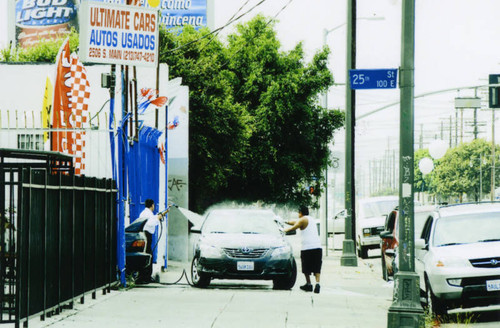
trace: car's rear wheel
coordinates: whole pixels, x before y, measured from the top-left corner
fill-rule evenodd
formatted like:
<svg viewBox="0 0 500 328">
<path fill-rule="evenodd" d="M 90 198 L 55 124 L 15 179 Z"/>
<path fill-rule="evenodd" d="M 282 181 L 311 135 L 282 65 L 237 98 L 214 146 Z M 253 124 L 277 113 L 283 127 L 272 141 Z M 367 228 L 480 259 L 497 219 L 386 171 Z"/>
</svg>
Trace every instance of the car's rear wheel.
<svg viewBox="0 0 500 328">
<path fill-rule="evenodd" d="M 297 268 L 296 264 L 295 259 L 293 259 L 289 273 L 286 276 L 278 278 L 273 279 L 273 289 L 282 290 L 287 290 L 292 289 L 296 281 L 297 273 Z"/>
<path fill-rule="evenodd" d="M 426 278 L 426 292 L 427 304 L 429 311 L 433 313 L 434 315 L 439 316 L 447 314 L 447 308 L 445 303 L 435 296 L 430 285 L 429 281 Z"/>
<path fill-rule="evenodd" d="M 210 283 L 211 278 L 209 276 L 198 271 L 198 267 L 199 257 L 194 257 L 192 262 L 191 269 L 191 276 L 192 282 L 195 287 L 203 288 L 207 287 Z"/>
</svg>

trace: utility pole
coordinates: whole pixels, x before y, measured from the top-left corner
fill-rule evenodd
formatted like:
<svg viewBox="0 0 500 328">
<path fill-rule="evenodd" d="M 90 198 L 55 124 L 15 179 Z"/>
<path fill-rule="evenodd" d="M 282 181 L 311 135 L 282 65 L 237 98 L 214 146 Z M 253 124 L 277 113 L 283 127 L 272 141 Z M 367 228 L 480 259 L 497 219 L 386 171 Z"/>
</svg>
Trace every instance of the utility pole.
<svg viewBox="0 0 500 328">
<path fill-rule="evenodd" d="M 450 114 L 449 121 L 449 130 L 450 128 L 449 137 L 449 148 L 452 148 L 452 133 L 453 129 L 452 122 L 452 117 Z"/>
<path fill-rule="evenodd" d="M 345 238 L 343 242 L 343 250 L 341 258 L 341 266 L 357 266 L 357 257 L 355 253 L 355 234 L 356 230 L 355 225 L 355 192 L 354 175 L 355 161 L 354 140 L 355 135 L 354 131 L 355 125 L 355 91 L 351 89 L 350 84 L 346 80 L 346 154 L 345 177 L 345 207 L 347 211 L 347 215 L 345 219 Z M 356 0 L 348 0 L 347 9 L 347 38 L 346 78 L 349 78 L 349 70 L 355 68 L 356 58 Z"/>
<path fill-rule="evenodd" d="M 402 15 L 401 69 L 400 76 L 400 147 L 399 216 L 399 234 L 400 238 L 398 250 L 400 272 L 395 274 L 393 302 L 388 313 L 388 327 L 392 328 L 407 327 L 424 327 L 424 312 L 420 304 L 419 276 L 415 273 L 414 224 L 414 192 L 413 188 L 414 180 L 414 65 L 415 43 L 415 0 L 403 0 Z"/>
<path fill-rule="evenodd" d="M 495 183 L 495 159 L 496 161 L 495 146 L 495 108 L 492 108 L 492 158 L 491 179 L 491 191 L 490 200 L 493 201 L 495 200 L 495 188 L 496 190 Z"/>
</svg>

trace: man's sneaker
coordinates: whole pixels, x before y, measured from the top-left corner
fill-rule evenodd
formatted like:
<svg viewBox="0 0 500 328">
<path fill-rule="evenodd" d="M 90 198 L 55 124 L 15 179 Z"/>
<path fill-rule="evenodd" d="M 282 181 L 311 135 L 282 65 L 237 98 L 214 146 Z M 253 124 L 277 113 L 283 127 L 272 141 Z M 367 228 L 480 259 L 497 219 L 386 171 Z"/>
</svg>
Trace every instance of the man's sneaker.
<svg viewBox="0 0 500 328">
<path fill-rule="evenodd" d="M 302 286 L 300 286 L 300 289 L 305 291 L 308 292 L 312 292 L 313 288 L 312 289 L 312 284 L 306 284 Z"/>
<path fill-rule="evenodd" d="M 314 289 L 314 293 L 319 294 L 320 292 L 320 285 L 318 284 L 316 284 Z"/>
</svg>

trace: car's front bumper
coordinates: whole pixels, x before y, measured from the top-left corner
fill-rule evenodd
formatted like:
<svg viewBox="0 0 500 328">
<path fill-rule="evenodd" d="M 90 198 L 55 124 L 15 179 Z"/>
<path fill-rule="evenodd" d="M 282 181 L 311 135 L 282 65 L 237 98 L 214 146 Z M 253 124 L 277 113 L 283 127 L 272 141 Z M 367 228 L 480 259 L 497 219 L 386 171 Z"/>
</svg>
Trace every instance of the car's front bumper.
<svg viewBox="0 0 500 328">
<path fill-rule="evenodd" d="M 494 273 L 487 270 L 482 273 L 482 275 L 477 272 L 477 269 L 467 270 L 459 273 L 455 270 L 440 270 L 429 275 L 429 278 L 433 292 L 437 297 L 447 303 L 465 307 L 480 306 L 492 304 L 500 304 L 500 291 L 487 291 L 486 282 L 492 280 L 500 280 L 500 273 L 496 269 Z M 460 285 L 452 285 L 449 279 L 461 279 Z"/>
<path fill-rule="evenodd" d="M 268 258 L 250 259 L 238 258 L 239 259 L 226 257 L 227 258 L 217 259 L 205 258 L 201 257 L 198 263 L 198 272 L 208 275 L 213 278 L 220 279 L 258 279 L 267 280 L 276 278 L 280 276 L 286 276 L 290 274 L 292 267 L 293 258 L 277 260 L 275 260 Z M 238 262 L 253 262 L 254 270 L 238 270 L 237 265 Z"/>
<path fill-rule="evenodd" d="M 372 236 L 366 237 L 362 236 L 364 237 L 360 237 L 359 242 L 360 245 L 364 247 L 370 246 L 368 247 L 372 248 L 379 248 L 380 246 L 380 236 Z"/>
</svg>

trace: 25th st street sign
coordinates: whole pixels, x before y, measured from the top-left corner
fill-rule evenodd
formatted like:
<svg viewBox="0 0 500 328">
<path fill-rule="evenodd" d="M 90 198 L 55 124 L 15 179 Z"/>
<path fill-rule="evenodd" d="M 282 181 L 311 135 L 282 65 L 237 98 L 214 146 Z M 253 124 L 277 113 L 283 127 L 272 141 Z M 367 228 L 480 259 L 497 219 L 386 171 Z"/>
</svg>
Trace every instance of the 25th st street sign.
<svg viewBox="0 0 500 328">
<path fill-rule="evenodd" d="M 392 89 L 397 87 L 397 69 L 353 69 L 349 71 L 350 79 L 350 85 L 352 90 L 361 89 Z"/>
</svg>

